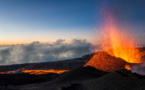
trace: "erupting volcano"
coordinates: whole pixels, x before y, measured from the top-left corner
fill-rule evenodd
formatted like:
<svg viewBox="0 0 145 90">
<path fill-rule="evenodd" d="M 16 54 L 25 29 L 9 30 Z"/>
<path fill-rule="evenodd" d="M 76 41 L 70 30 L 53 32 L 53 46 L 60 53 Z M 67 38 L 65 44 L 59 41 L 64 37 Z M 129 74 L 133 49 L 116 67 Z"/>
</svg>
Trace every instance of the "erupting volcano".
<svg viewBox="0 0 145 90">
<path fill-rule="evenodd" d="M 125 32 L 122 31 L 124 30 L 120 30 L 115 23 L 115 21 L 112 16 L 108 14 L 106 18 L 102 24 L 101 28 L 100 29 L 102 37 L 101 38 L 102 40 L 101 45 L 99 49 L 103 50 L 104 52 L 105 53 L 100 52 L 95 54 L 92 58 L 86 65 L 87 66 L 92 66 L 100 70 L 111 72 L 117 70 L 118 70 L 124 67 L 127 69 L 130 69 L 130 65 L 132 64 L 141 63 L 141 56 L 142 56 L 138 49 L 136 49 L 137 45 L 134 39 L 129 33 Z M 107 56 L 110 55 L 109 57 Z"/>
</svg>

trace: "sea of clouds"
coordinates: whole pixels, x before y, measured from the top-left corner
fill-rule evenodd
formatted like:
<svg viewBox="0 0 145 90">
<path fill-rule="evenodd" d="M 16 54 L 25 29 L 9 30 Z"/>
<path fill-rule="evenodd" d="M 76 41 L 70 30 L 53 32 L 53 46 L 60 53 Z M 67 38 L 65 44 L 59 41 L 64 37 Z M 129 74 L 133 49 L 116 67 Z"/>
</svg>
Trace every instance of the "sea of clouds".
<svg viewBox="0 0 145 90">
<path fill-rule="evenodd" d="M 90 47 L 91 48 L 92 46 L 93 45 L 85 40 L 79 40 L 75 39 L 70 43 L 65 43 L 65 40 L 60 39 L 55 42 L 51 44 L 47 43 L 41 43 L 37 41 L 33 42 L 29 44 L 12 45 L 6 46 L 0 46 L 0 65 L 7 65 L 16 64 L 27 63 L 44 62 L 54 61 L 63 60 L 67 59 L 80 57 L 87 54 L 91 53 Z"/>
</svg>

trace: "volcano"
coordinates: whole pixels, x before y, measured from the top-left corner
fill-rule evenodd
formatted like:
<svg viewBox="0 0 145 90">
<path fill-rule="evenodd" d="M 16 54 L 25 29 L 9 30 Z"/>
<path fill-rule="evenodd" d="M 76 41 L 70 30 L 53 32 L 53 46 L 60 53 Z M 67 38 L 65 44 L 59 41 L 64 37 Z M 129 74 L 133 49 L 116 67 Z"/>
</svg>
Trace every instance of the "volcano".
<svg viewBox="0 0 145 90">
<path fill-rule="evenodd" d="M 91 58 L 93 59 L 89 61 L 85 66 L 91 66 L 96 68 L 96 69 L 108 72 L 111 72 L 122 69 L 123 68 L 124 68 L 127 63 L 126 61 L 120 58 L 117 58 L 113 56 L 111 56 L 105 52 L 98 52 L 100 53 L 96 53 L 95 56 L 96 57 Z"/>
<path fill-rule="evenodd" d="M 99 48 L 99 49 L 103 51 L 95 54 L 94 55 L 86 65 L 86 66 L 90 66 L 95 67 L 95 68 L 103 71 L 112 72 L 118 70 L 119 70 L 124 67 L 125 68 L 129 70 L 131 69 L 130 66 L 134 64 L 139 64 L 143 62 L 141 59 L 141 57 L 145 55 L 145 53 L 140 52 L 136 47 L 138 47 L 136 42 L 133 36 L 126 31 L 129 29 L 127 29 L 124 31 L 118 27 L 118 25 L 116 23 L 115 19 L 114 19 L 112 14 L 111 13 L 107 13 L 107 14 L 104 21 L 100 27 L 99 32 L 100 30 L 100 36 L 102 36 L 97 38 L 101 39 L 101 44 Z"/>
<path fill-rule="evenodd" d="M 136 42 L 132 36 L 126 32 L 122 31 L 115 23 L 115 21 L 112 16 L 112 15 L 108 13 L 106 17 L 106 19 L 102 25 L 104 27 L 99 31 L 101 31 L 100 35 L 101 35 L 100 39 L 102 39 L 100 47 L 97 50 L 101 52 L 96 52 L 92 54 L 86 55 L 80 58 L 74 58 L 76 59 L 58 61 L 54 62 L 36 63 L 18 65 L 2 66 L 0 68 L 0 89 L 13 90 L 34 90 L 38 89 L 49 90 L 127 90 L 125 89 L 130 90 L 134 89 L 136 90 L 145 89 L 145 76 L 134 73 L 131 72 L 131 66 L 135 65 L 139 65 L 143 62 L 145 54 L 145 48 L 135 48 L 138 47 Z"/>
<path fill-rule="evenodd" d="M 1 72 L 16 71 L 20 68 L 26 68 L 23 70 L 33 70 L 33 74 L 32 72 L 23 73 L 25 72 L 21 71 L 13 73 L 9 73 L 0 74 L 0 89 L 17 90 L 29 90 L 33 89 L 54 90 L 103 90 L 105 89 L 110 90 L 114 89 L 114 88 L 118 90 L 131 89 L 143 89 L 145 85 L 145 76 L 139 75 L 140 74 L 133 73 L 129 70 L 127 70 L 123 67 L 127 64 L 130 65 L 130 63 L 128 63 L 124 60 L 110 55 L 105 52 L 97 52 L 97 53 L 86 55 L 80 58 L 77 58 L 68 60 L 52 62 L 25 64 L 14 65 L 4 66 L 0 66 L 0 68 Z M 43 70 L 52 70 L 50 69 L 59 70 L 69 70 L 62 73 L 53 73 L 55 72 L 39 74 L 41 72 L 36 72 L 34 71 Z M 96 60 L 95 63 L 98 59 L 98 63 L 91 64 L 92 62 L 93 61 L 89 59 L 92 59 L 94 55 L 98 55 L 99 56 L 93 60 Z M 142 49 L 137 49 L 142 52 L 145 51 L 145 49 L 141 48 Z M 145 56 L 141 57 L 144 58 L 144 57 Z"/>
</svg>

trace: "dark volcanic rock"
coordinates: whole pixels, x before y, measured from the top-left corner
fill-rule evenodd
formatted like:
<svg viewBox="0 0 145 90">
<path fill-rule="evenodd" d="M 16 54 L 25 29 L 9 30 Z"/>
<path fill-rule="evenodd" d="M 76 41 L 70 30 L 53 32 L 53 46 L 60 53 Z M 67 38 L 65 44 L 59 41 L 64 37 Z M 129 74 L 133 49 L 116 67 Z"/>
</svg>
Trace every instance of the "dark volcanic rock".
<svg viewBox="0 0 145 90">
<path fill-rule="evenodd" d="M 83 88 L 81 84 L 75 83 L 74 84 L 70 84 L 72 85 L 66 87 L 62 87 L 62 89 L 60 90 L 83 90 Z"/>
<path fill-rule="evenodd" d="M 0 86 L 11 85 L 23 85 L 33 83 L 40 83 L 41 82 L 50 81 L 59 76 L 58 74 L 50 73 L 51 74 L 41 75 L 31 75 L 26 73 L 23 73 L 19 74 L 0 74 Z"/>
<path fill-rule="evenodd" d="M 145 88 L 145 79 L 139 79 L 139 76 L 135 76 L 137 75 L 133 73 L 130 73 L 132 72 L 127 70 L 123 69 L 125 70 L 121 70 L 114 72 L 110 73 L 97 79 L 91 80 L 93 81 L 88 81 L 84 83 L 83 82 L 83 86 L 86 88 L 83 90 L 144 90 Z"/>
<path fill-rule="evenodd" d="M 92 67 L 88 66 L 86 67 L 81 67 L 73 70 L 65 73 L 63 74 L 59 77 L 54 80 L 54 83 L 63 83 L 78 82 L 82 82 L 83 81 L 92 79 L 100 77 L 109 73 L 99 70 L 98 70 Z"/>
<path fill-rule="evenodd" d="M 82 83 L 90 80 L 96 79 L 105 75 L 109 73 L 107 72 L 101 71 L 89 66 L 85 67 L 81 67 L 68 72 L 66 72 L 61 75 L 52 81 L 51 82 L 47 82 L 43 83 L 23 86 L 18 87 L 17 89 L 23 88 L 24 90 L 26 89 L 30 90 L 35 88 L 38 89 L 43 88 L 43 90 L 84 90 Z"/>
<path fill-rule="evenodd" d="M 145 90 L 145 78 L 142 78 L 145 76 L 141 76 L 137 74 L 132 73 L 132 72 L 125 69 L 124 69 L 109 73 L 104 72 L 91 67 L 80 67 L 82 68 L 75 69 L 71 71 L 64 73 L 54 80 L 50 82 L 46 82 L 38 84 L 34 84 L 30 85 L 16 87 L 15 89 L 29 90 L 33 90 L 37 89 L 37 90 L 41 89 L 46 90 Z"/>
</svg>

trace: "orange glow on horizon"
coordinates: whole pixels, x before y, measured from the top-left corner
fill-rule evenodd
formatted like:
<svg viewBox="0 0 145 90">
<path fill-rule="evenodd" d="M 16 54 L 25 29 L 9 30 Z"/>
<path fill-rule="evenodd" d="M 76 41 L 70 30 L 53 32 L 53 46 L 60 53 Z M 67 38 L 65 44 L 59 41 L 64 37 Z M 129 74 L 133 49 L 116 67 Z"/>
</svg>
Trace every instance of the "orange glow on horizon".
<svg viewBox="0 0 145 90">
<path fill-rule="evenodd" d="M 1 41 L 0 39 L 0 45 L 12 45 L 25 44 L 29 44 L 33 42 L 37 42 L 38 41 L 38 42 L 46 44 L 47 43 L 52 44 L 56 42 L 58 40 L 50 40 L 46 41 L 33 40 L 29 40 L 25 41 L 27 40 L 21 41 L 23 40 L 17 41 Z M 71 44 L 73 39 L 71 40 L 65 40 L 64 43 Z M 87 40 L 87 42 L 90 42 L 92 44 L 97 44 L 92 41 L 94 40 Z M 80 40 L 84 40 L 82 39 L 77 39 Z"/>
<path fill-rule="evenodd" d="M 33 42 L 37 42 L 37 41 L 41 43 L 47 43 L 52 44 L 56 42 L 56 41 L 61 39 L 58 38 L 54 39 L 50 38 L 52 39 L 0 39 L 0 45 L 11 45 L 24 44 L 29 44 Z M 97 44 L 95 43 L 94 42 L 95 38 L 76 38 L 68 39 L 70 38 L 64 39 L 63 38 L 60 40 L 64 40 L 64 43 L 69 44 L 71 44 L 74 39 L 77 40 L 86 40 L 86 42 L 93 44 Z"/>
<path fill-rule="evenodd" d="M 33 40 L 35 41 L 0 41 L 0 45 L 11 45 L 24 44 L 29 44 L 36 41 L 37 42 L 37 40 Z M 38 42 L 43 43 L 47 43 L 51 44 L 55 42 L 56 41 L 38 41 Z"/>
</svg>

